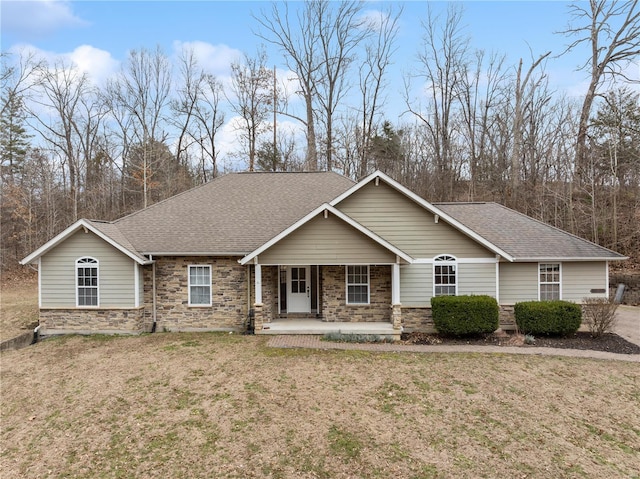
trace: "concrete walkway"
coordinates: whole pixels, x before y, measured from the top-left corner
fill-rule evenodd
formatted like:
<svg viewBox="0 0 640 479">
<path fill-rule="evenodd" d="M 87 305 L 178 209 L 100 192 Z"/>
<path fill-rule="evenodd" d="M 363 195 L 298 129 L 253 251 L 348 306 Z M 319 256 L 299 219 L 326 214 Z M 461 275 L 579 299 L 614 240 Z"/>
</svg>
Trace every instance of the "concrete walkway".
<svg viewBox="0 0 640 479">
<path fill-rule="evenodd" d="M 290 348 L 303 348 L 329 350 L 357 350 L 377 352 L 384 352 L 439 353 L 480 353 L 503 354 L 544 355 L 635 362 L 640 363 L 640 355 L 617 354 L 603 351 L 567 349 L 525 346 L 515 347 L 506 346 L 422 345 L 409 345 L 393 343 L 343 343 L 324 341 L 319 336 L 305 335 L 278 335 L 271 338 L 267 343 L 269 347 Z M 615 332 L 622 337 L 640 346 L 640 307 L 620 306 L 617 313 L 618 317 Z"/>
<path fill-rule="evenodd" d="M 617 315 L 615 329 L 616 334 L 637 345 L 640 345 L 640 307 L 636 306 L 632 306 L 620 305 L 617 310 L 616 317 Z"/>
</svg>

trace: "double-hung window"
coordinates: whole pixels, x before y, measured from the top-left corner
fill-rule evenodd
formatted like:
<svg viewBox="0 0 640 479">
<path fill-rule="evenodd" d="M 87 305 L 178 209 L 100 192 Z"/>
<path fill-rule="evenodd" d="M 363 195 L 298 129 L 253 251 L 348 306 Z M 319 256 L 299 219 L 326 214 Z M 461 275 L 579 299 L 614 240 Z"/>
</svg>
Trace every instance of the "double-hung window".
<svg viewBox="0 0 640 479">
<path fill-rule="evenodd" d="M 211 266 L 207 265 L 190 265 L 188 268 L 188 284 L 189 306 L 211 306 L 212 302 L 211 285 Z"/>
<path fill-rule="evenodd" d="M 347 285 L 347 304 L 369 304 L 369 265 L 350 265 L 346 267 Z"/>
<path fill-rule="evenodd" d="M 98 306 L 99 304 L 98 260 L 90 257 L 84 257 L 76 260 L 76 303 L 78 307 L 87 306 Z"/>
<path fill-rule="evenodd" d="M 434 258 L 433 281 L 434 288 L 433 295 L 436 296 L 453 296 L 457 295 L 457 266 L 455 257 L 448 255 L 440 255 Z"/>
<path fill-rule="evenodd" d="M 561 299 L 561 268 L 560 263 L 539 263 L 539 301 L 553 300 L 557 300 Z"/>
</svg>

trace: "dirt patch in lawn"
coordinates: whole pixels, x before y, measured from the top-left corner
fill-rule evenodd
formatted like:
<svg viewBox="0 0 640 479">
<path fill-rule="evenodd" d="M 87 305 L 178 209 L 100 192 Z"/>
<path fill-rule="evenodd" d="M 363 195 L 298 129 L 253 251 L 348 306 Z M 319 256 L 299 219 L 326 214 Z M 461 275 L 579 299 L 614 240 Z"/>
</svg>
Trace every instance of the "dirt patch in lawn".
<svg viewBox="0 0 640 479">
<path fill-rule="evenodd" d="M 25 349 L 2 353 L 1 384 L 0 468 L 3 479 L 55 477 L 232 478 L 379 478 L 498 477 L 540 478 L 557 477 L 635 477 L 640 453 L 640 373 L 636 363 L 558 357 L 479 354 L 426 354 L 267 348 L 267 338 L 237 335 L 162 333 L 132 337 L 69 337 L 50 339 Z"/>
<path fill-rule="evenodd" d="M 23 271 L 3 275 L 0 285 L 0 341 L 11 339 L 36 327 L 38 323 L 38 293 L 37 274 L 34 272 L 27 272 Z"/>
<path fill-rule="evenodd" d="M 403 334 L 402 342 L 406 344 L 447 345 L 500 346 L 545 347 L 553 348 L 604 351 L 619 354 L 640 354 L 640 346 L 630 342 L 618 335 L 611 333 L 605 334 L 598 338 L 593 338 L 589 332 L 580 331 L 567 336 L 557 337 L 538 336 L 529 344 L 525 343 L 525 339 L 523 335 L 504 333 L 496 333 L 460 338 L 452 338 L 436 334 L 416 333 Z"/>
</svg>

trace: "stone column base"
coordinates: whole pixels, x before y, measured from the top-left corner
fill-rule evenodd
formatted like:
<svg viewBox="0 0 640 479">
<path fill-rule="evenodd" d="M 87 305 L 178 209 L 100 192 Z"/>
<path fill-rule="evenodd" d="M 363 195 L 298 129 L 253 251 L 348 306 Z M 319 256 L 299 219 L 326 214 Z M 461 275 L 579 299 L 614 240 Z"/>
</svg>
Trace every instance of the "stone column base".
<svg viewBox="0 0 640 479">
<path fill-rule="evenodd" d="M 263 330 L 264 320 L 263 304 L 259 304 L 255 303 L 254 306 L 254 332 L 257 333 L 261 332 Z"/>
<path fill-rule="evenodd" d="M 399 304 L 395 304 L 391 306 L 392 310 L 391 316 L 391 320 L 393 327 L 393 328 L 398 330 L 402 329 L 402 316 L 401 305 Z"/>
</svg>

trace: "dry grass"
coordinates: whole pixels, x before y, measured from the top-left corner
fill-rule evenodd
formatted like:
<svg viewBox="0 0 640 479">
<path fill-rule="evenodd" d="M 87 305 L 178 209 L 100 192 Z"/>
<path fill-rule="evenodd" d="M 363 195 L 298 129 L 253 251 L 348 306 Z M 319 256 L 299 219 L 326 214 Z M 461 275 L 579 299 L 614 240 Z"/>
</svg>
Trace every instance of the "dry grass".
<svg viewBox="0 0 640 479">
<path fill-rule="evenodd" d="M 28 331 L 36 326 L 38 321 L 38 302 L 37 277 L 34 275 L 24 276 L 17 278 L 15 277 L 3 279 L 0 291 L 0 341 L 10 339 Z"/>
<path fill-rule="evenodd" d="M 483 477 L 518 478 L 639 477 L 640 451 L 640 374 L 637 363 L 493 354 L 455 354 L 367 353 L 359 351 L 285 350 L 266 348 L 264 338 L 234 335 L 163 333 L 133 337 L 71 337 L 48 340 L 23 350 L 2 353 L 1 445 L 0 468 L 2 479 L 55 477 L 94 478 L 236 478 L 259 477 L 284 478 L 416 478 Z"/>
</svg>

